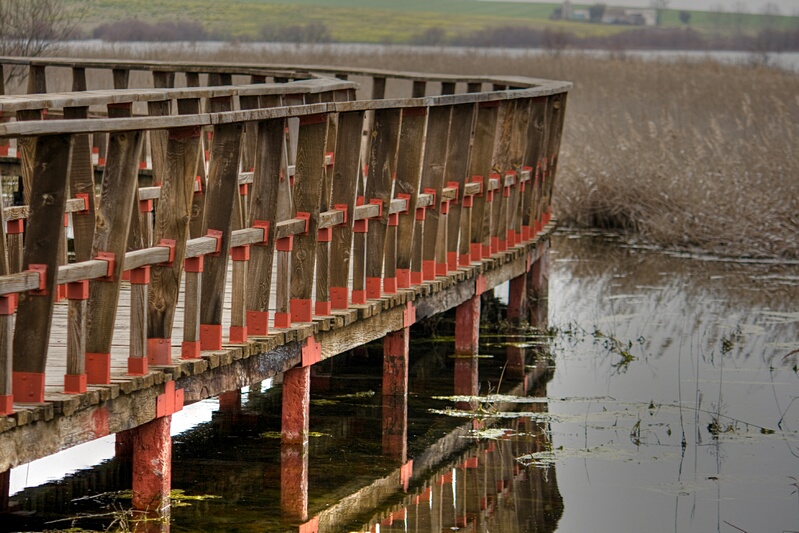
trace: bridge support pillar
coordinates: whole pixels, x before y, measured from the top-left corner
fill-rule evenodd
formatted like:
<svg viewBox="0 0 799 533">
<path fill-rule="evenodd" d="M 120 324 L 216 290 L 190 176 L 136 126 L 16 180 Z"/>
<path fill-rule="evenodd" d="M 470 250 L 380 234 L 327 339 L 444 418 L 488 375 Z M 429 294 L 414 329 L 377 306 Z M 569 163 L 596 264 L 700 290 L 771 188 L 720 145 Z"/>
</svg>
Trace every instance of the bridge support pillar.
<svg viewBox="0 0 799 533">
<path fill-rule="evenodd" d="M 219 405 L 219 410 L 230 413 L 238 413 L 241 409 L 241 390 L 235 390 L 222 393 L 218 395 Z"/>
<path fill-rule="evenodd" d="M 480 295 L 476 295 L 465 302 L 457 306 L 456 311 L 455 338 L 455 355 L 473 355 L 479 353 L 479 339 L 480 309 Z"/>
<path fill-rule="evenodd" d="M 524 274 L 510 280 L 507 314 L 508 321 L 514 321 L 518 322 L 525 314 L 527 295 L 527 274 Z"/>
<path fill-rule="evenodd" d="M 527 290 L 527 297 L 529 302 L 528 311 L 528 321 L 531 326 L 544 328 L 548 326 L 548 309 L 549 255 L 547 250 L 537 261 L 535 261 L 532 265 L 528 273 Z"/>
<path fill-rule="evenodd" d="M 407 406 L 408 384 L 409 348 L 409 326 L 398 331 L 390 333 L 384 338 L 384 352 L 382 398 L 383 402 L 382 413 L 382 446 L 384 455 L 397 459 L 404 463 L 407 459 Z"/>
<path fill-rule="evenodd" d="M 128 431 L 132 434 L 133 460 L 133 473 L 132 500 L 133 508 L 141 511 L 156 512 L 161 516 L 168 516 L 170 503 L 171 477 L 172 443 L 170 434 L 171 422 L 171 415 L 166 415 Z"/>
<path fill-rule="evenodd" d="M 282 391 L 282 424 L 281 428 L 283 444 L 305 444 L 308 438 L 310 402 L 310 366 L 291 368 L 284 373 Z"/>
</svg>

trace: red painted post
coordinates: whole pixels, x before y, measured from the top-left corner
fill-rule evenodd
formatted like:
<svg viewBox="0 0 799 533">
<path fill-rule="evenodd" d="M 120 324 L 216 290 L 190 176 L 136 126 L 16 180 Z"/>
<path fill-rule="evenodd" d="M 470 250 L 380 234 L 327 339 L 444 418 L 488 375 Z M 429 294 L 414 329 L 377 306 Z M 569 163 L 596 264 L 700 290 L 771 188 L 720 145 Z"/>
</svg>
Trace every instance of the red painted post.
<svg viewBox="0 0 799 533">
<path fill-rule="evenodd" d="M 285 372 L 283 377 L 282 400 L 282 444 L 303 444 L 307 442 L 309 426 L 310 396 L 310 365 L 291 369 Z"/>
<path fill-rule="evenodd" d="M 524 274 L 510 280 L 509 295 L 507 311 L 507 319 L 511 321 L 517 321 L 523 316 L 526 305 L 526 285 L 527 275 Z"/>
<path fill-rule="evenodd" d="M 307 441 L 302 444 L 282 444 L 281 449 L 281 513 L 288 519 L 300 521 L 306 521 L 308 517 L 308 446 Z"/>
<path fill-rule="evenodd" d="M 218 398 L 219 402 L 219 410 L 222 411 L 232 413 L 238 413 L 241 409 L 241 390 L 233 390 L 235 391 L 230 391 L 219 394 Z"/>
<path fill-rule="evenodd" d="M 382 391 L 383 396 L 406 396 L 408 391 L 408 369 L 409 347 L 409 326 L 398 331 L 387 334 L 384 340 L 383 386 Z"/>
<path fill-rule="evenodd" d="M 531 326 L 536 327 L 548 327 L 548 289 L 549 267 L 549 257 L 546 250 L 541 257 L 533 263 L 528 275 L 527 294 L 530 303 L 528 313 L 528 321 Z"/>
<path fill-rule="evenodd" d="M 382 443 L 383 453 L 387 456 L 398 460 L 404 463 L 407 459 L 407 405 L 408 383 L 409 341 L 409 326 L 398 331 L 389 333 L 384 340 L 383 384 L 382 389 L 383 400 L 382 415 Z"/>
<path fill-rule="evenodd" d="M 513 346 L 507 346 L 506 351 L 506 358 L 507 364 L 506 369 L 508 377 L 514 379 L 520 379 L 524 378 L 525 372 L 525 360 L 526 350 L 527 349 Z"/>
<path fill-rule="evenodd" d="M 133 508 L 138 510 L 163 513 L 168 512 L 170 504 L 171 476 L 171 455 L 172 443 L 170 434 L 171 414 L 156 419 L 133 429 L 133 495 L 132 500 Z"/>
<path fill-rule="evenodd" d="M 465 302 L 457 306 L 456 311 L 455 340 L 455 351 L 456 355 L 470 355 L 479 353 L 479 334 L 480 312 L 480 295 L 475 295 Z"/>
</svg>

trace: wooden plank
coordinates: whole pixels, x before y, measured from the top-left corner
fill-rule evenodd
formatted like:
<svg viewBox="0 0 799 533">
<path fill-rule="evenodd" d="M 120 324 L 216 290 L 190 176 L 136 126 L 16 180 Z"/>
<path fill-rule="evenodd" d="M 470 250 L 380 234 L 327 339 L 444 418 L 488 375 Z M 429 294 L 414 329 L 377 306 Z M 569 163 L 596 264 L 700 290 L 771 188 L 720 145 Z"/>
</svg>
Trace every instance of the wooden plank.
<svg viewBox="0 0 799 533">
<path fill-rule="evenodd" d="M 201 302 L 201 349 L 221 349 L 222 334 L 221 330 L 228 257 L 234 212 L 233 204 L 238 201 L 238 175 L 243 124 L 227 124 L 214 126 L 214 135 L 206 195 L 206 211 L 203 227 L 206 234 L 210 231 L 219 232 L 220 238 L 219 253 L 206 256 L 202 281 Z"/>
<path fill-rule="evenodd" d="M 32 265 L 43 265 L 46 270 L 44 274 L 43 293 L 20 293 L 17 324 L 14 333 L 13 346 L 14 358 L 13 373 L 25 373 L 44 376 L 46 365 L 52 313 L 55 298 L 58 257 L 57 239 L 62 235 L 64 210 L 66 202 L 66 191 L 71 163 L 72 135 L 42 136 L 36 140 L 35 152 L 37 157 L 33 170 L 30 209 L 23 260 L 26 270 Z M 28 389 L 18 401 L 43 401 L 43 379 L 40 390 L 38 384 Z"/>
<path fill-rule="evenodd" d="M 143 140 L 143 132 L 134 131 L 126 133 L 112 133 L 109 138 L 107 163 L 104 171 L 97 214 L 97 225 L 91 255 L 109 254 L 113 263 L 110 269 L 110 277 L 91 281 L 88 306 L 89 312 L 86 347 L 87 358 L 96 358 L 97 365 L 88 369 L 87 377 L 88 383 L 110 383 L 110 355 L 118 306 L 121 278 L 132 218 L 136 208 L 135 201 L 137 188 L 138 162 Z"/>
<path fill-rule="evenodd" d="M 247 333 L 256 336 L 268 334 L 268 315 L 272 282 L 272 272 L 277 226 L 277 209 L 281 181 L 288 181 L 281 172 L 285 158 L 284 132 L 286 123 L 285 119 L 270 120 L 257 123 L 256 147 L 253 151 L 254 169 L 251 198 L 249 226 L 264 222 L 268 224 L 264 244 L 252 247 L 248 275 L 251 288 L 247 293 Z"/>
<path fill-rule="evenodd" d="M 491 217 L 490 204 L 486 204 L 486 199 L 493 194 L 488 192 L 489 179 L 497 127 L 498 105 L 478 105 L 473 148 L 470 164 L 469 176 L 474 180 L 481 179 L 483 192 L 475 196 L 473 200 L 470 247 L 471 259 L 477 261 L 490 255 L 490 229 Z"/>
<path fill-rule="evenodd" d="M 517 100 L 513 114 L 511 141 L 509 153 L 509 170 L 515 173 L 516 181 L 511 190 L 508 218 L 507 240 L 510 246 L 517 244 L 517 240 L 521 241 L 522 197 L 522 171 L 524 152 L 524 141 L 526 134 L 530 104 L 529 100 Z"/>
<path fill-rule="evenodd" d="M 162 239 L 175 240 L 174 262 L 152 268 L 148 304 L 148 343 L 167 343 L 171 335 L 181 276 L 191 210 L 191 206 L 200 146 L 200 129 L 195 127 L 170 130 L 167 145 L 167 153 L 164 177 L 161 188 L 161 194 L 156 211 L 156 220 L 154 230 L 154 242 L 159 243 Z"/>
<path fill-rule="evenodd" d="M 448 271 L 454 271 L 458 269 L 459 258 L 468 255 L 470 242 L 468 218 L 464 217 L 462 225 L 462 196 L 470 163 L 471 151 L 471 142 L 474 131 L 474 120 L 475 108 L 474 104 L 465 104 L 453 107 L 447 154 L 447 163 L 445 173 L 445 182 L 447 186 L 456 186 L 458 193 L 458 200 L 450 203 L 448 218 L 447 253 Z"/>
<path fill-rule="evenodd" d="M 0 402 L 4 401 L 5 405 L 0 405 L 0 411 L 7 415 L 8 397 L 12 395 L 12 370 L 13 365 L 12 346 L 14 317 L 13 300 L 15 296 L 0 297 L 0 303 L 6 308 L 0 316 Z M 11 273 L 6 248 L 6 223 L 3 210 L 0 210 L 0 276 L 5 276 Z"/>
<path fill-rule="evenodd" d="M 427 110 L 423 108 L 403 109 L 402 124 L 398 150 L 396 179 L 395 184 L 395 197 L 408 199 L 404 214 L 399 215 L 397 234 L 397 259 L 396 263 L 398 288 L 407 288 L 411 286 L 411 267 L 412 253 L 415 248 L 414 242 L 421 237 L 414 234 L 417 204 L 421 179 L 422 161 L 427 123 Z M 421 273 L 421 266 L 419 262 L 417 271 Z"/>
<path fill-rule="evenodd" d="M 91 253 L 95 224 L 95 194 L 94 171 L 91 158 L 91 149 L 88 134 L 74 135 L 74 142 L 69 186 L 70 196 L 74 198 L 83 198 L 86 204 L 86 209 L 72 214 L 72 221 L 74 240 L 75 261 L 83 261 L 91 258 Z M 65 119 L 84 119 L 88 117 L 88 107 L 64 108 L 64 115 Z M 83 77 L 83 87 L 85 87 L 85 71 Z"/>
<path fill-rule="evenodd" d="M 531 99 L 527 127 L 525 134 L 523 162 L 524 166 L 529 167 L 531 174 L 530 180 L 526 185 L 525 195 L 523 200 L 522 213 L 522 232 L 529 238 L 533 235 L 537 218 L 537 202 L 539 191 L 538 173 L 540 169 L 540 161 L 543 151 L 543 121 L 546 111 L 546 98 Z"/>
<path fill-rule="evenodd" d="M 423 262 L 422 267 L 424 280 L 433 280 L 436 276 L 436 252 L 440 213 L 441 192 L 442 192 L 446 162 L 451 111 L 451 107 L 430 107 L 426 137 L 425 150 L 422 172 L 421 188 L 422 192 L 434 194 L 436 204 L 426 211 L 424 233 Z"/>
<path fill-rule="evenodd" d="M 375 111 L 373 132 L 369 158 L 369 172 L 365 189 L 365 203 L 381 202 L 382 212 L 378 218 L 370 220 L 369 230 L 367 234 L 366 283 L 367 298 L 380 298 L 384 264 L 386 236 L 389 214 L 389 207 L 392 197 L 393 177 L 396 166 L 396 157 L 400 134 L 401 116 L 401 109 L 382 109 Z"/>
<path fill-rule="evenodd" d="M 330 280 L 332 309 L 346 309 L 349 304 L 349 285 L 350 263 L 356 201 L 361 159 L 360 158 L 361 135 L 363 130 L 364 110 L 340 114 L 337 135 L 333 172 L 333 186 L 331 200 L 332 206 L 344 206 L 348 215 L 346 223 L 333 227 L 333 241 L 331 245 L 331 255 L 336 259 L 331 266 Z"/>
<path fill-rule="evenodd" d="M 290 284 L 291 306 L 291 322 L 311 322 L 313 312 L 311 303 L 316 255 L 316 242 L 322 193 L 327 126 L 327 118 L 324 114 L 301 119 L 299 128 L 294 188 L 294 201 L 297 213 L 306 213 L 309 218 L 307 232 L 294 237 L 294 244 L 291 257 L 291 279 Z"/>
<path fill-rule="evenodd" d="M 508 157 L 513 121 L 513 101 L 500 103 L 497 134 L 494 150 L 492 168 L 497 173 L 500 180 L 505 180 L 505 171 L 509 166 Z M 507 219 L 507 206 L 508 202 L 504 185 L 504 181 L 501 181 L 502 187 L 495 193 L 492 208 L 491 237 L 491 251 L 492 255 L 503 249 L 503 243 L 506 243 Z"/>
</svg>

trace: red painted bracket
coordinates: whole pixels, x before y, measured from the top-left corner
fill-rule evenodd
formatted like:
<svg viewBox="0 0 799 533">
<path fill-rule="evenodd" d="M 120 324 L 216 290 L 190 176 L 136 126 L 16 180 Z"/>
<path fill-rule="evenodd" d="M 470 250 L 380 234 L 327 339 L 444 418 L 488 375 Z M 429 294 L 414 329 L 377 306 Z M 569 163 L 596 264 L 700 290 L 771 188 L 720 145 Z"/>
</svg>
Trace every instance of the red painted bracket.
<svg viewBox="0 0 799 533">
<path fill-rule="evenodd" d="M 73 214 L 89 214 L 89 193 L 78 193 L 75 195 L 76 199 L 82 199 L 84 203 L 84 206 L 83 210 L 73 212 Z"/>
<path fill-rule="evenodd" d="M 184 270 L 188 273 L 199 273 L 203 272 L 204 266 L 204 256 L 198 256 L 196 257 L 188 258 L 184 259 Z"/>
<path fill-rule="evenodd" d="M 417 209 L 416 207 L 415 220 L 418 221 L 425 221 L 426 217 L 426 207 L 418 207 Z"/>
<path fill-rule="evenodd" d="M 348 205 L 346 204 L 334 204 L 334 209 L 337 210 L 343 211 L 344 215 L 344 219 L 341 225 L 343 225 L 347 224 L 348 220 Z"/>
<path fill-rule="evenodd" d="M 321 343 L 317 342 L 313 336 L 309 336 L 304 342 L 302 349 L 302 366 L 305 367 L 309 366 L 321 361 Z"/>
<path fill-rule="evenodd" d="M 322 228 L 317 231 L 317 242 L 332 242 L 332 230 L 331 226 L 326 228 Z"/>
<path fill-rule="evenodd" d="M 87 300 L 89 296 L 89 284 L 88 280 L 79 280 L 81 281 L 71 282 L 67 284 L 67 298 L 70 300 Z"/>
<path fill-rule="evenodd" d="M 114 281 L 115 259 L 115 254 L 110 252 L 98 252 L 94 259 L 99 260 L 106 261 L 107 265 L 106 276 L 96 279 L 99 281 L 103 281 L 110 282 Z"/>
<path fill-rule="evenodd" d="M 146 200 L 140 200 L 139 203 L 139 212 L 144 213 L 149 213 L 153 211 L 153 202 L 150 198 Z"/>
<path fill-rule="evenodd" d="M 262 220 L 255 220 L 253 223 L 253 228 L 257 228 L 262 229 L 263 232 L 262 241 L 253 244 L 260 246 L 268 245 L 269 235 L 270 222 Z"/>
<path fill-rule="evenodd" d="M 450 201 L 448 200 L 444 200 L 441 202 L 441 206 L 440 210 L 441 214 L 445 214 L 445 215 L 449 213 Z"/>
<path fill-rule="evenodd" d="M 393 227 L 395 227 L 399 225 L 399 213 L 393 213 L 389 214 L 388 222 L 388 226 Z"/>
<path fill-rule="evenodd" d="M 195 178 L 196 188 L 195 186 L 194 194 L 200 195 L 204 194 L 203 183 L 202 177 L 200 175 L 196 175 Z"/>
<path fill-rule="evenodd" d="M 309 230 L 309 226 L 311 215 L 309 212 L 305 212 L 297 211 L 295 217 L 299 219 L 303 219 L 305 223 L 305 229 L 303 233 L 303 234 L 307 234 Z"/>
<path fill-rule="evenodd" d="M 0 316 L 5 316 L 12 315 L 16 312 L 18 301 L 18 294 L 14 293 L 0 296 Z"/>
<path fill-rule="evenodd" d="M 406 308 L 403 312 L 403 327 L 408 328 L 416 322 L 416 309 L 412 302 L 407 302 Z"/>
<path fill-rule="evenodd" d="M 475 457 L 471 457 L 467 459 L 462 463 L 457 468 L 464 469 L 477 469 L 479 465 L 479 459 L 476 455 Z"/>
<path fill-rule="evenodd" d="M 487 289 L 487 285 L 485 276 L 481 274 L 482 275 L 478 275 L 475 281 L 475 294 L 480 295 L 484 293 Z"/>
<path fill-rule="evenodd" d="M 46 281 L 47 265 L 43 264 L 29 264 L 27 271 L 30 272 L 36 272 L 39 276 L 39 282 L 38 289 L 30 290 L 28 294 L 39 296 L 43 296 L 48 294 L 46 287 Z"/>
<path fill-rule="evenodd" d="M 333 166 L 335 162 L 335 153 L 333 152 L 326 152 L 325 156 L 327 160 L 328 157 L 330 161 L 330 162 L 325 165 L 327 166 Z"/>
<path fill-rule="evenodd" d="M 156 401 L 156 418 L 159 418 L 171 415 L 183 409 L 185 396 L 184 389 L 175 389 L 175 380 L 170 380 L 165 385 L 165 389 L 163 394 L 157 396 Z"/>
<path fill-rule="evenodd" d="M 276 240 L 276 250 L 282 252 L 288 252 L 292 251 L 293 247 L 293 235 L 291 235 L 286 237 L 282 238 Z"/>
<path fill-rule="evenodd" d="M 368 233 L 368 219 L 363 219 L 361 220 L 355 220 L 353 227 L 353 233 Z"/>
<path fill-rule="evenodd" d="M 130 271 L 130 283 L 133 285 L 145 285 L 149 284 L 150 280 L 150 266 L 146 265 L 141 267 L 136 268 Z"/>
<path fill-rule="evenodd" d="M 11 234 L 20 234 L 24 233 L 24 219 L 16 219 L 14 220 L 8 220 L 6 223 L 6 233 L 10 235 Z"/>
<path fill-rule="evenodd" d="M 244 183 L 239 185 L 239 192 L 240 196 L 247 196 L 248 194 L 249 189 L 249 185 L 246 183 Z"/>
<path fill-rule="evenodd" d="M 250 258 L 250 245 L 246 245 L 238 246 L 230 248 L 230 254 L 233 261 L 248 261 Z"/>
<path fill-rule="evenodd" d="M 175 251 L 176 241 L 173 239 L 161 239 L 156 247 L 166 247 L 169 251 L 169 256 L 167 261 L 159 264 L 158 266 L 168 267 L 172 267 L 175 259 Z"/>
</svg>

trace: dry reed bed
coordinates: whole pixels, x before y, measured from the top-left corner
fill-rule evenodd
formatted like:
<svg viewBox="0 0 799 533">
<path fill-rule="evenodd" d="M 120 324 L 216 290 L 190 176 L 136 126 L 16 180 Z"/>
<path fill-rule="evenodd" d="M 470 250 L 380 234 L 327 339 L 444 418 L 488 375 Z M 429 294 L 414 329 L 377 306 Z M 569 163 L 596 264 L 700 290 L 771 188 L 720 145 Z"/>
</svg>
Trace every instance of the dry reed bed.
<svg viewBox="0 0 799 533">
<path fill-rule="evenodd" d="M 141 50 L 136 57 L 144 59 L 187 59 L 357 66 L 435 72 L 518 75 L 574 81 L 575 87 L 570 97 L 555 200 L 561 222 L 575 226 L 623 230 L 630 238 L 666 247 L 714 253 L 729 256 L 799 259 L 799 143 L 799 76 L 773 69 L 719 64 L 711 61 L 666 63 L 625 58 L 599 58 L 582 55 L 537 55 L 496 57 L 496 51 L 445 54 L 442 50 L 371 47 L 353 53 L 331 45 L 287 46 L 270 53 L 234 45 L 212 53 L 203 53 L 201 48 Z M 86 55 L 99 55 L 97 49 Z"/>
</svg>

